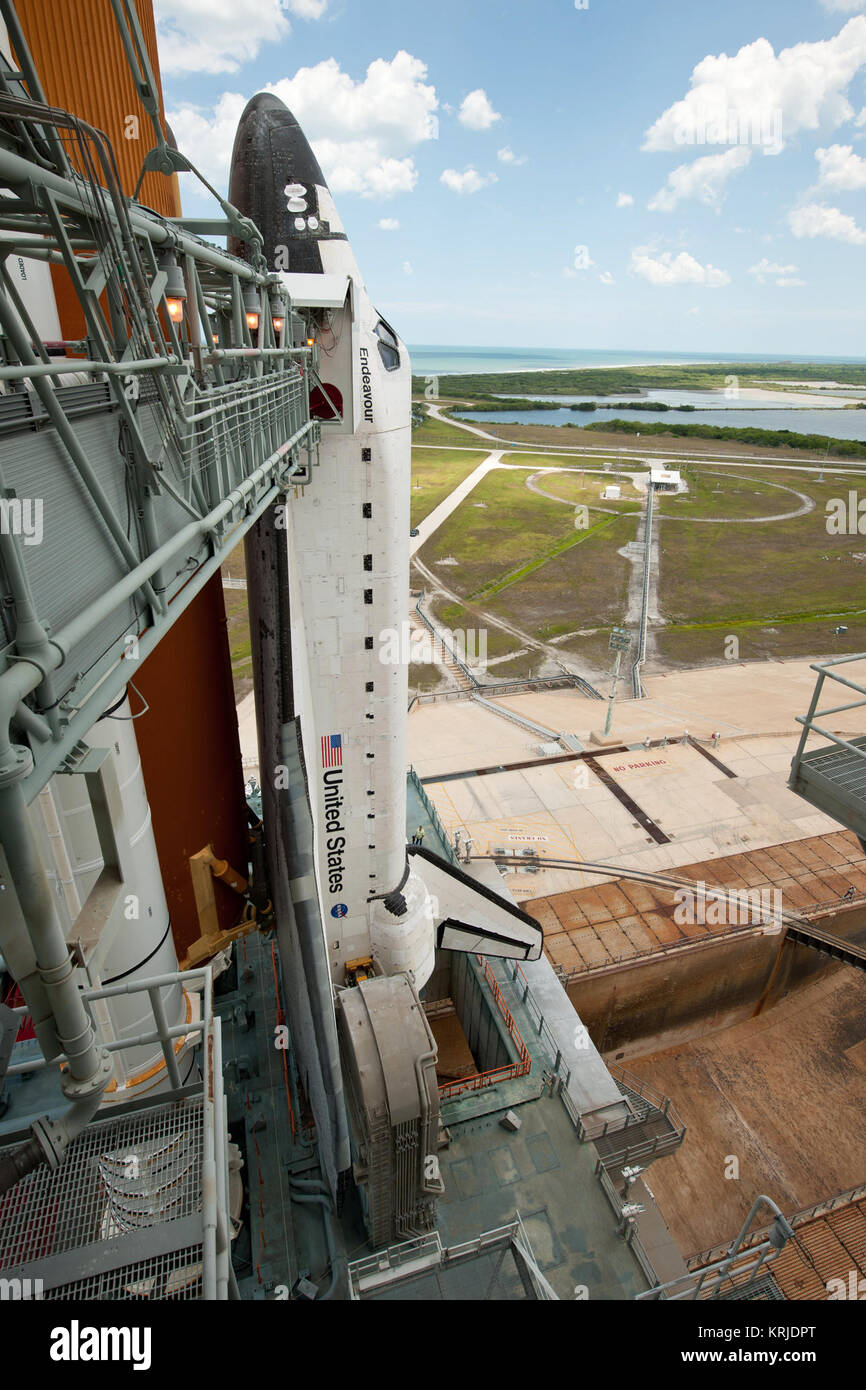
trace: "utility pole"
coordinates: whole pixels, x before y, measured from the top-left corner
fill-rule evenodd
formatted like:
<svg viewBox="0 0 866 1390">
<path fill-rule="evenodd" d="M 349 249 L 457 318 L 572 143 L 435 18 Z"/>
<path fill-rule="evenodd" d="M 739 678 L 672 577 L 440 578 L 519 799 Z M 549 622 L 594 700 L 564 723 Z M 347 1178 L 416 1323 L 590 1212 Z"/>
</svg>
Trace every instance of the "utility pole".
<svg viewBox="0 0 866 1390">
<path fill-rule="evenodd" d="M 821 470 L 818 482 L 824 482 L 824 473 L 827 463 L 831 441 L 828 437 L 827 443 L 827 447 L 825 451 L 825 456 L 821 466 Z"/>
<path fill-rule="evenodd" d="M 626 629 L 614 627 L 611 633 L 609 645 L 609 650 L 616 653 L 615 663 L 604 732 L 605 737 L 609 734 L 611 727 L 616 688 L 619 677 L 623 653 L 629 651 L 631 644 L 631 635 Z"/>
</svg>

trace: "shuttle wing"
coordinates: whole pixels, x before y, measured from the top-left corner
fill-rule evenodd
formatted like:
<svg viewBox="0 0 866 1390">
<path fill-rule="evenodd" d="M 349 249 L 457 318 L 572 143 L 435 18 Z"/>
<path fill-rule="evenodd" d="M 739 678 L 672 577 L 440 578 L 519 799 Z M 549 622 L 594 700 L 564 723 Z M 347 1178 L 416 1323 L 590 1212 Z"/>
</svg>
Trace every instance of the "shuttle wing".
<svg viewBox="0 0 866 1390">
<path fill-rule="evenodd" d="M 434 922 L 436 926 L 436 945 L 442 949 L 529 961 L 540 959 L 544 935 L 537 921 L 508 900 L 462 870 L 422 847 L 409 845 L 407 849 L 412 870 L 422 878 L 434 903 Z"/>
</svg>

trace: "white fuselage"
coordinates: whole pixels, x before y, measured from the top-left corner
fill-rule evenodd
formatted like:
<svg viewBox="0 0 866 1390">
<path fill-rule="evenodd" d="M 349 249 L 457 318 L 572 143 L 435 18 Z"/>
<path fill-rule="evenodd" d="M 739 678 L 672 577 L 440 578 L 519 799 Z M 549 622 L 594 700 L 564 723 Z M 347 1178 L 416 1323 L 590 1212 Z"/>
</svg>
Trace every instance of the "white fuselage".
<svg viewBox="0 0 866 1390">
<path fill-rule="evenodd" d="M 294 681 L 316 831 L 316 861 L 332 981 L 343 984 L 346 962 L 371 955 L 385 974 L 410 969 L 419 989 L 432 972 L 434 952 L 433 922 L 426 889 L 417 874 L 406 880 L 406 753 L 408 667 L 389 639 L 405 621 L 409 584 L 409 509 L 411 454 L 411 367 L 405 345 L 382 352 L 376 330 L 382 319 L 371 303 L 347 240 L 319 242 L 325 278 L 347 276 L 345 303 L 328 311 L 330 322 L 319 334 L 319 373 L 323 388 L 336 387 L 342 398 L 342 421 L 322 420 L 319 460 L 311 481 L 291 503 L 288 523 Z M 397 918 L 375 899 L 401 886 L 409 910 Z M 290 273 L 283 277 L 299 308 L 304 304 Z M 327 189 L 318 189 L 320 208 L 333 204 Z M 328 219 L 331 230 L 341 230 L 335 208 Z"/>
</svg>

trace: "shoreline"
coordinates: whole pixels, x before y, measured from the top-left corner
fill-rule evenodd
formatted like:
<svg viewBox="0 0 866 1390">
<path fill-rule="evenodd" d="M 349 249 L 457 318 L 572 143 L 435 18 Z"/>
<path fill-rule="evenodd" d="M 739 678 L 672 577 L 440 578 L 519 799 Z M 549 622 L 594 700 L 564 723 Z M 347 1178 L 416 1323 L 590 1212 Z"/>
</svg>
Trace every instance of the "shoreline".
<svg viewBox="0 0 866 1390">
<path fill-rule="evenodd" d="M 495 376 L 537 374 L 567 371 L 608 371 L 661 367 L 683 367 L 702 368 L 732 366 L 758 367 L 773 364 L 786 365 L 786 359 L 771 357 L 748 360 L 733 356 L 729 358 L 717 358 L 698 361 L 691 360 L 660 358 L 651 362 L 585 363 L 564 363 L 553 366 L 540 366 L 526 365 L 515 367 L 499 367 L 489 370 L 476 368 L 440 369 L 432 374 L 445 377 L 474 376 Z M 833 358 L 791 363 L 798 368 L 813 365 L 865 366 L 866 359 L 837 359 Z M 413 374 L 422 375 L 415 368 L 413 363 Z M 409 348 L 410 363 L 413 351 Z"/>
</svg>

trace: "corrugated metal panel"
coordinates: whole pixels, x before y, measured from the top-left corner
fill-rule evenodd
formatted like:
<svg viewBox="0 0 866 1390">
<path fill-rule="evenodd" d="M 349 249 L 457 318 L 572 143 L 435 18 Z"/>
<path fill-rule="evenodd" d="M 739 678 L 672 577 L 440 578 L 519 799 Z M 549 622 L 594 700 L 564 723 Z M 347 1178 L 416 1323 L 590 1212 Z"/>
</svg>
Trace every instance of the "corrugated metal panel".
<svg viewBox="0 0 866 1390">
<path fill-rule="evenodd" d="M 144 155 L 152 144 L 152 129 L 139 100 L 116 27 L 110 0 L 59 0 L 59 4 L 43 0 L 16 0 L 16 9 L 48 101 L 82 118 L 106 134 L 113 145 L 124 193 L 132 195 Z M 140 200 L 165 216 L 180 216 L 178 178 L 149 173 L 144 180 Z M 163 107 L 152 0 L 136 0 L 136 7 L 159 90 L 161 112 Z M 139 123 L 139 139 L 126 139 L 126 117 L 135 115 Z"/>
<path fill-rule="evenodd" d="M 40 618 L 56 632 L 121 579 L 126 568 L 90 498 L 73 469 L 52 428 L 17 435 L 4 457 L 4 479 L 21 496 L 41 499 L 43 536 L 42 544 L 22 544 L 20 550 Z M 114 413 L 89 416 L 76 422 L 76 434 L 115 515 L 123 521 L 128 515 L 123 469 L 118 467 L 117 437 L 118 421 Z M 74 651 L 56 678 L 58 695 L 67 689 L 77 671 L 86 671 L 127 628 L 135 615 L 131 606 L 126 604 Z M 138 550 L 130 517 L 128 528 L 131 545 Z"/>
</svg>

